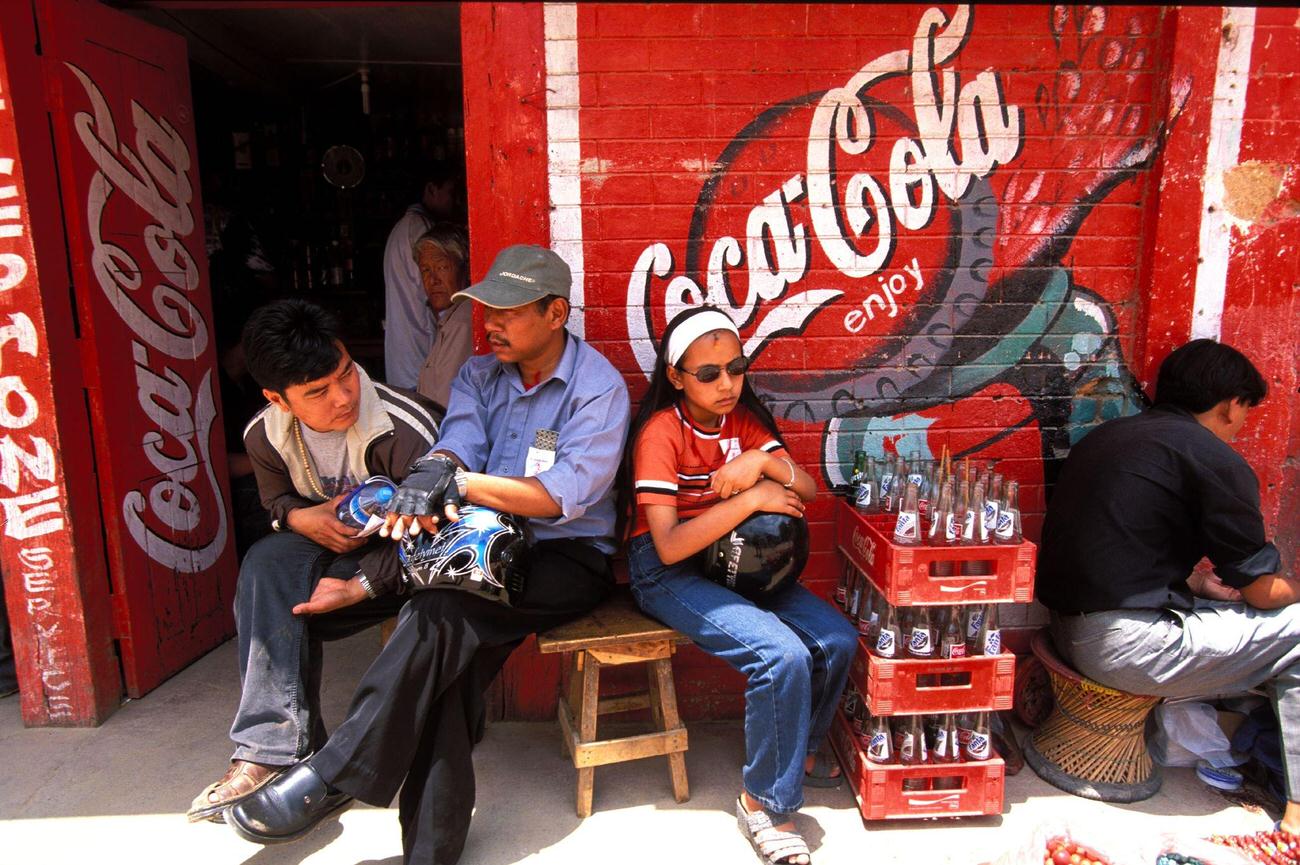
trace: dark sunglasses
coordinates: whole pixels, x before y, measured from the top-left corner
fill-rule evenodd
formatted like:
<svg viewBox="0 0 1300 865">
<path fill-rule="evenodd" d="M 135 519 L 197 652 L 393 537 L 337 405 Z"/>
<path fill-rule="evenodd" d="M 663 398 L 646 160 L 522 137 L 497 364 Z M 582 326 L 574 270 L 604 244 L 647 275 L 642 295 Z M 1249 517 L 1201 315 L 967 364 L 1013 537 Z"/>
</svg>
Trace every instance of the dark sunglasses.
<svg viewBox="0 0 1300 865">
<path fill-rule="evenodd" d="M 733 359 L 723 366 L 712 364 L 703 365 L 693 372 L 678 366 L 680 372 L 696 377 L 699 382 L 707 384 L 716 381 L 724 368 L 729 376 L 736 377 L 744 375 L 751 361 L 746 356 L 740 355 Z"/>
</svg>

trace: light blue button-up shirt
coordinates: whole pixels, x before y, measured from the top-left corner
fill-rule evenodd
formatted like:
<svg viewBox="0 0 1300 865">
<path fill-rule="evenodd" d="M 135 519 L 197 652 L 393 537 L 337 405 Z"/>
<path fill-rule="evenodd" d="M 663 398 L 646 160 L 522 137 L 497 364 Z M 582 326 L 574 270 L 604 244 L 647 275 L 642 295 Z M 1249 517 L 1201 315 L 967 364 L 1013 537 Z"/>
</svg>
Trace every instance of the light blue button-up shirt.
<svg viewBox="0 0 1300 865">
<path fill-rule="evenodd" d="M 529 451 L 539 430 L 558 433 L 553 465 L 534 475 L 563 511 L 560 517 L 529 519 L 535 539 L 588 538 L 608 554 L 615 551 L 615 481 L 631 413 L 625 381 L 604 356 L 576 336 L 566 333 L 566 346 L 552 377 L 526 391 L 515 364 L 502 364 L 491 354 L 472 357 L 463 365 L 452 384 L 448 408 L 436 450 L 452 452 L 470 471 L 510 477 L 524 477 Z"/>
</svg>

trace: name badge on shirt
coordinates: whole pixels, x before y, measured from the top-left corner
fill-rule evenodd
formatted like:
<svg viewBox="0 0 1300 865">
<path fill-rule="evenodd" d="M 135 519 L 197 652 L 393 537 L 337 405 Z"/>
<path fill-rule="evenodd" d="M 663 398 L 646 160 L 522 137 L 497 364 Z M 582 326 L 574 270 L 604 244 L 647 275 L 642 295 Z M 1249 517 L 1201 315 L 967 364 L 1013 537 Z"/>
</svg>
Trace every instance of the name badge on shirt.
<svg viewBox="0 0 1300 865">
<path fill-rule="evenodd" d="M 558 443 L 558 432 L 553 430 L 539 429 L 535 432 L 534 442 L 527 451 L 524 476 L 532 477 L 549 469 L 554 465 Z"/>
</svg>

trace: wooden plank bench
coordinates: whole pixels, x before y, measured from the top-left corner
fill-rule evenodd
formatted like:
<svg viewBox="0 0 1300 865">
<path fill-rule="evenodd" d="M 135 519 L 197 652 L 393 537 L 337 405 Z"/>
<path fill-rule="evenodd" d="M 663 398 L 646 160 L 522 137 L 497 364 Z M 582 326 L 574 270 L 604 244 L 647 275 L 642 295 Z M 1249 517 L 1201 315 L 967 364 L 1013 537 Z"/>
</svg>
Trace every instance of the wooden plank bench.
<svg viewBox="0 0 1300 865">
<path fill-rule="evenodd" d="M 670 660 L 677 646 L 690 639 L 639 612 L 626 586 L 619 586 L 612 597 L 587 615 L 539 635 L 538 648 L 541 653 L 571 653 L 568 692 L 559 701 L 558 716 L 565 749 L 577 770 L 576 811 L 579 818 L 591 815 L 595 766 L 657 756 L 668 757 L 673 794 L 678 803 L 690 798 L 684 756 L 688 746 L 687 732 L 679 717 Z M 645 734 L 606 739 L 597 739 L 597 716 L 649 708 L 656 730 Z M 600 669 L 636 663 L 647 664 L 648 690 L 600 698 Z"/>
</svg>

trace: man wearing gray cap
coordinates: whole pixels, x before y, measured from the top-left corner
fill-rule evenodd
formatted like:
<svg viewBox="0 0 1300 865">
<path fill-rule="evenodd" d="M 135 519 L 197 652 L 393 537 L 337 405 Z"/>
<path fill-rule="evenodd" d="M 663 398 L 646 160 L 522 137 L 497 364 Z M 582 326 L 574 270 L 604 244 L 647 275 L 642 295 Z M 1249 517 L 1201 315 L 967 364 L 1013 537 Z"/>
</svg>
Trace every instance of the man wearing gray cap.
<svg viewBox="0 0 1300 865">
<path fill-rule="evenodd" d="M 490 355 L 471 357 L 456 376 L 437 449 L 418 461 L 391 501 L 386 533 L 395 541 L 456 517 L 456 506 L 468 502 L 525 517 L 534 539 L 522 596 L 510 607 L 467 592 L 435 590 L 414 593 L 401 612 L 395 632 L 358 686 L 348 716 L 321 750 L 225 814 L 227 822 L 245 839 L 268 844 L 295 839 L 357 798 L 383 808 L 401 788 L 400 809 L 405 862 L 445 865 L 458 861 L 468 833 L 475 792 L 471 750 L 483 708 L 482 693 L 514 647 L 527 636 L 585 613 L 606 597 L 613 581 L 608 558 L 615 548 L 615 499 L 612 488 L 628 426 L 629 404 L 625 382 L 605 358 L 568 330 L 570 269 L 554 252 L 537 246 L 511 246 L 498 255 L 485 279 L 457 294 L 482 305 Z M 349 585 L 334 597 L 315 597 L 313 612 L 325 612 L 363 599 L 365 587 Z"/>
</svg>

